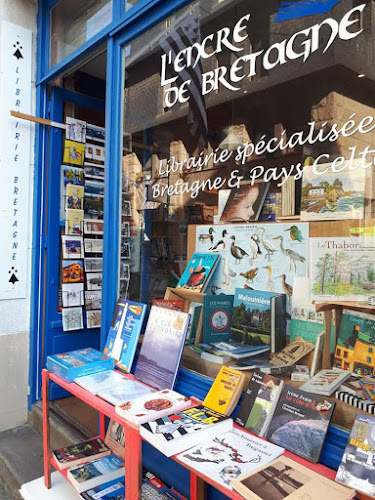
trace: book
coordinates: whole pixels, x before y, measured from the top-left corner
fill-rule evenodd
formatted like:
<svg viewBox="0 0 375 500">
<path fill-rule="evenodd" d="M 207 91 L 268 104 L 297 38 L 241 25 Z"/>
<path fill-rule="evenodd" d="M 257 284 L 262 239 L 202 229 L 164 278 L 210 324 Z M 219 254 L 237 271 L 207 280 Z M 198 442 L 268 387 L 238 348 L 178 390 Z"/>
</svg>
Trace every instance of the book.
<svg viewBox="0 0 375 500">
<path fill-rule="evenodd" d="M 89 440 L 52 451 L 56 463 L 59 469 L 61 470 L 78 465 L 93 458 L 97 459 L 107 455 L 111 454 L 111 449 L 98 437 Z"/>
<path fill-rule="evenodd" d="M 112 370 L 114 367 L 114 360 L 100 352 L 92 348 L 83 349 L 51 355 L 47 357 L 47 369 L 70 383 L 79 377 L 108 370 Z"/>
<path fill-rule="evenodd" d="M 105 443 L 112 451 L 115 454 L 124 461 L 125 459 L 125 434 L 123 425 L 111 419 L 110 418 L 106 434 L 104 441 Z"/>
<path fill-rule="evenodd" d="M 153 299 L 151 304 L 159 307 L 163 307 L 179 311 L 184 311 L 184 301 L 182 300 L 177 300 L 157 299 Z"/>
<path fill-rule="evenodd" d="M 275 222 L 281 214 L 281 192 L 268 192 L 264 201 L 262 209 L 258 220 L 262 222 Z"/>
<path fill-rule="evenodd" d="M 341 384 L 351 376 L 350 372 L 337 369 L 329 370 L 331 369 L 325 369 L 321 370 L 308 381 L 301 386 L 301 389 L 305 391 L 328 396 L 332 394 Z"/>
<path fill-rule="evenodd" d="M 234 295 L 206 295 L 203 299 L 203 342 L 206 343 L 228 341 L 230 334 L 231 319 Z"/>
<path fill-rule="evenodd" d="M 230 415 L 233 411 L 238 402 L 241 395 L 242 395 L 243 385 L 245 378 L 244 374 L 234 369 L 223 366 L 220 370 L 213 383 L 206 397 L 203 402 L 204 406 L 224 415 Z"/>
<path fill-rule="evenodd" d="M 367 399 L 373 402 L 375 402 L 375 379 L 370 379 L 364 378 L 359 381 L 359 383 L 361 387 L 366 398 Z"/>
<path fill-rule="evenodd" d="M 94 487 L 122 476 L 125 474 L 124 463 L 118 456 L 113 454 L 102 458 L 83 464 L 78 467 L 69 469 L 67 473 L 67 477 L 76 490 L 80 493 Z"/>
<path fill-rule="evenodd" d="M 285 375 L 293 373 L 295 369 L 295 365 L 282 365 L 276 366 L 270 362 L 270 366 L 264 367 L 260 367 L 259 369 L 262 373 L 276 375 Z"/>
<path fill-rule="evenodd" d="M 248 500 L 273 500 L 278 499 L 289 500 L 320 500 L 324 499 L 349 500 L 355 496 L 355 491 L 338 484 L 322 475 L 286 457 L 282 456 L 254 471 L 244 475 L 232 481 L 232 487 Z"/>
<path fill-rule="evenodd" d="M 175 491 L 173 491 L 151 472 L 144 469 L 143 468 L 142 475 L 141 500 L 183 500 Z"/>
<path fill-rule="evenodd" d="M 240 425 L 251 431 L 254 435 L 263 436 L 266 434 L 277 405 L 283 385 L 283 381 L 271 375 L 262 373 L 255 370 L 250 380 L 235 421 Z"/>
<path fill-rule="evenodd" d="M 214 348 L 214 349 L 235 359 L 241 359 L 249 357 L 258 355 L 270 351 L 270 345 L 246 345 L 232 341 L 228 342 L 222 342 L 215 344 L 211 344 Z"/>
<path fill-rule="evenodd" d="M 186 338 L 186 344 L 190 345 L 195 343 L 196 338 L 197 334 L 199 321 L 201 317 L 203 307 L 201 303 L 195 302 L 192 301 L 189 306 L 188 314 L 190 314 L 190 321 Z"/>
<path fill-rule="evenodd" d="M 173 389 L 177 375 L 183 350 L 190 317 L 187 313 L 154 306 L 152 306 L 150 312 L 144 336 L 135 371 L 135 377 L 139 380 L 157 389 Z"/>
<path fill-rule="evenodd" d="M 146 385 L 138 381 L 123 377 L 124 379 L 124 383 L 113 387 L 106 387 L 99 391 L 97 395 L 111 404 L 115 406 L 120 405 L 124 402 L 137 397 L 141 396 L 145 394 L 150 394 L 153 390 Z"/>
<path fill-rule="evenodd" d="M 234 341 L 253 346 L 265 345 L 269 345 L 272 353 L 280 351 L 286 345 L 286 298 L 285 294 L 281 294 L 262 291 L 236 288 L 234 297 L 230 339 Z"/>
<path fill-rule="evenodd" d="M 354 374 L 362 376 L 375 375 L 375 316 L 370 314 L 343 309 L 335 353 L 334 360 L 334 367 L 349 370 Z"/>
<path fill-rule="evenodd" d="M 307 365 L 295 365 L 295 371 L 291 373 L 291 379 L 292 381 L 305 382 L 309 380 L 310 378 L 310 371 Z"/>
<path fill-rule="evenodd" d="M 328 428 L 336 403 L 321 396 L 314 395 L 297 388 L 285 385 L 280 397 L 266 437 L 270 441 L 281 446 L 294 453 L 312 462 L 317 463 L 319 459 Z"/>
<path fill-rule="evenodd" d="M 209 477 L 228 489 L 232 490 L 231 480 L 251 471 L 255 470 L 283 454 L 285 450 L 281 447 L 277 446 L 241 430 L 242 429 L 234 429 L 224 434 L 221 434 L 203 442 L 196 446 L 178 455 L 177 460 L 204 475 Z"/>
<path fill-rule="evenodd" d="M 360 379 L 356 376 L 352 376 L 342 383 L 338 389 L 338 391 L 347 393 L 355 396 L 361 398 L 365 395 L 363 391 L 360 383 Z"/>
<path fill-rule="evenodd" d="M 314 344 L 305 340 L 301 337 L 297 337 L 292 341 L 283 349 L 274 356 L 270 361 L 273 365 L 278 366 L 290 366 L 295 364 L 303 357 L 314 349 Z"/>
<path fill-rule="evenodd" d="M 112 357 L 116 360 L 117 367 L 126 372 L 130 372 L 134 358 L 147 309 L 145 304 L 119 299 L 117 303 L 115 311 L 108 334 L 106 344 L 104 349 L 104 353 Z"/>
<path fill-rule="evenodd" d="M 115 407 L 115 411 L 122 417 L 137 424 L 141 424 L 154 419 L 163 417 L 183 410 L 191 406 L 191 400 L 188 398 L 172 390 L 167 389 L 155 392 L 124 401 L 121 405 Z"/>
<path fill-rule="evenodd" d="M 357 396 L 344 392 L 338 390 L 335 393 L 335 398 L 363 411 L 371 414 L 375 416 L 375 403 L 369 400 L 361 398 Z"/>
<path fill-rule="evenodd" d="M 363 493 L 371 498 L 375 498 L 375 466 L 373 458 L 375 453 L 375 418 L 368 415 L 357 414 L 355 418 L 345 450 L 335 478 L 336 481 L 349 487 L 353 488 L 359 492 Z"/>
<path fill-rule="evenodd" d="M 246 222 L 258 220 L 263 204 L 269 188 L 269 183 L 263 182 L 253 184 L 245 184 L 231 190 L 220 217 L 220 221 L 233 222 Z"/>
<path fill-rule="evenodd" d="M 220 434 L 232 430 L 233 422 L 230 418 L 222 415 L 202 406 L 198 406 L 168 416 L 145 423 L 140 426 L 140 433 L 143 438 L 168 457 L 174 455 L 194 446 L 202 441 L 207 440 Z"/>
<path fill-rule="evenodd" d="M 269 361 L 268 359 L 262 358 L 257 358 L 251 357 L 251 358 L 239 360 L 236 361 L 236 364 L 230 365 L 229 364 L 230 368 L 233 368 L 237 370 L 250 370 L 266 368 L 271 367 L 275 367 Z"/>
<path fill-rule="evenodd" d="M 201 253 L 194 253 L 190 259 L 176 287 L 177 288 L 183 288 L 203 292 L 205 291 L 212 276 L 221 258 L 219 254 Z"/>
<path fill-rule="evenodd" d="M 97 395 L 99 392 L 108 388 L 120 386 L 127 383 L 128 379 L 122 375 L 118 371 L 113 370 L 109 370 L 101 372 L 92 374 L 87 376 L 79 377 L 73 381 L 89 392 L 95 395 Z"/>
</svg>

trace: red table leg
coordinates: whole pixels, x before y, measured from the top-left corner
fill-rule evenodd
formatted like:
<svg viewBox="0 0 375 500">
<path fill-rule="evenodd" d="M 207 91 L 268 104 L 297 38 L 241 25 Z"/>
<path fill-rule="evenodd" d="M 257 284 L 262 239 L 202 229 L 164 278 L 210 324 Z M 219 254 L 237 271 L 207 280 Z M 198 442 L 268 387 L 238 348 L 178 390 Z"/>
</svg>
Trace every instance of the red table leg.
<svg viewBox="0 0 375 500">
<path fill-rule="evenodd" d="M 43 419 L 43 443 L 44 475 L 44 479 L 45 485 L 49 490 L 51 487 L 51 475 L 50 452 L 50 433 L 49 410 L 49 373 L 47 369 L 43 369 L 42 374 L 42 397 Z"/>
<path fill-rule="evenodd" d="M 195 474 L 192 472 L 190 472 L 190 500 L 204 500 L 206 497 L 206 490 L 205 492 L 206 485 L 204 481 Z"/>
<path fill-rule="evenodd" d="M 126 500 L 141 500 L 141 482 L 142 460 L 142 441 L 138 430 L 128 425 L 124 426 L 125 438 L 125 475 L 126 479 L 125 484 L 125 496 Z"/>
<path fill-rule="evenodd" d="M 99 430 L 101 439 L 104 440 L 105 438 L 106 431 L 105 428 L 105 414 L 101 412 L 99 414 Z"/>
</svg>

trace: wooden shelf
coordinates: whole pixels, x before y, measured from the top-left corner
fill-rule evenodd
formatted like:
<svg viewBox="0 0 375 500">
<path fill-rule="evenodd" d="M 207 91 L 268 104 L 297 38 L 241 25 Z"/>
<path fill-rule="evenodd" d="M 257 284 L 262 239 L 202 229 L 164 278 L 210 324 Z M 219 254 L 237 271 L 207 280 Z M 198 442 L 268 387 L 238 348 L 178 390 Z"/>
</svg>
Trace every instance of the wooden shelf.
<svg viewBox="0 0 375 500">
<path fill-rule="evenodd" d="M 357 311 L 370 313 L 371 314 L 375 314 L 375 306 L 371 306 L 367 304 L 367 302 L 342 301 L 341 301 L 326 301 L 328 302 L 315 303 L 315 308 L 317 312 L 323 312 L 328 310 L 337 309 L 343 309 L 345 308 Z"/>
</svg>

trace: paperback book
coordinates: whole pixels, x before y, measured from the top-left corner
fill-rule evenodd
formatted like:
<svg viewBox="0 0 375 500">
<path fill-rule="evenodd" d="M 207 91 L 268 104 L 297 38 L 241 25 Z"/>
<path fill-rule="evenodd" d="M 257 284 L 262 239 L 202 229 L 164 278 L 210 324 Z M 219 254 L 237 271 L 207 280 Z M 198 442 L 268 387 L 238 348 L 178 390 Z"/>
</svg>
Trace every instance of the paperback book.
<svg viewBox="0 0 375 500">
<path fill-rule="evenodd" d="M 47 357 L 47 369 L 53 373 L 54 373 L 68 382 L 73 382 L 76 378 L 87 375 L 113 369 L 115 360 L 92 348 L 83 349 L 52 355 Z"/>
<path fill-rule="evenodd" d="M 111 451 L 100 438 L 94 438 L 86 441 L 55 450 L 52 452 L 55 462 L 60 470 L 75 466 L 92 459 L 97 459 L 107 455 L 111 454 Z"/>
<path fill-rule="evenodd" d="M 106 401 L 115 406 L 120 405 L 126 401 L 152 392 L 151 388 L 138 381 L 123 377 L 125 382 L 121 384 L 114 387 L 108 387 L 101 390 L 97 395 Z"/>
<path fill-rule="evenodd" d="M 348 442 L 343 455 L 342 460 L 337 472 L 336 481 L 365 494 L 371 498 L 375 498 L 375 465 L 374 461 L 375 449 L 375 418 L 368 415 L 357 414 L 355 418 Z"/>
<path fill-rule="evenodd" d="M 258 220 L 263 204 L 269 188 L 269 183 L 263 182 L 258 183 L 241 185 L 238 189 L 232 188 L 226 202 L 219 221 L 230 222 L 246 222 Z"/>
<path fill-rule="evenodd" d="M 338 484 L 322 475 L 284 456 L 282 456 L 254 471 L 244 475 L 235 480 L 231 483 L 234 489 L 249 500 L 320 500 L 324 499 L 345 500 L 351 500 L 355 495 L 355 491 Z"/>
<path fill-rule="evenodd" d="M 212 348 L 219 353 L 225 354 L 231 358 L 239 360 L 241 359 L 259 355 L 266 352 L 270 351 L 270 345 L 245 345 L 241 343 L 229 340 L 231 341 L 225 342 L 220 342 L 216 344 L 211 344 Z"/>
<path fill-rule="evenodd" d="M 375 380 L 373 379 L 368 379 L 364 378 L 359 381 L 359 383 L 361 387 L 366 398 L 370 401 L 375 402 Z"/>
<path fill-rule="evenodd" d="M 286 339 L 286 298 L 285 294 L 281 294 L 269 292 L 244 289 L 236 289 L 234 297 L 230 339 L 237 342 L 247 345 L 256 346 L 270 346 L 271 353 L 278 352 L 285 347 Z"/>
<path fill-rule="evenodd" d="M 125 459 L 125 433 L 123 425 L 111 419 L 110 419 L 107 430 L 104 442 L 112 451 L 115 454 L 124 461 Z"/>
<path fill-rule="evenodd" d="M 177 375 L 184 346 L 189 323 L 190 315 L 184 312 L 176 311 L 155 306 L 152 306 L 150 312 L 138 360 L 135 371 L 136 378 L 153 387 L 160 390 L 173 388 Z"/>
<path fill-rule="evenodd" d="M 184 301 L 182 300 L 176 300 L 158 299 L 154 299 L 151 304 L 160 307 L 164 307 L 168 309 L 171 309 L 179 311 L 184 311 Z"/>
<path fill-rule="evenodd" d="M 208 253 L 194 253 L 191 258 L 176 287 L 177 288 L 183 288 L 200 292 L 205 292 L 209 282 L 220 260 L 220 255 Z"/>
<path fill-rule="evenodd" d="M 116 407 L 115 411 L 122 417 L 137 424 L 141 424 L 154 419 L 163 417 L 183 410 L 191 406 L 191 400 L 183 395 L 171 390 L 168 389 L 160 391 L 154 392 L 132 399 L 128 400 Z"/>
<path fill-rule="evenodd" d="M 320 396 L 314 395 L 297 388 L 286 385 L 283 390 L 266 436 L 268 440 L 312 462 L 317 463 L 319 459 L 330 421 L 335 407 L 335 403 Z"/>
<path fill-rule="evenodd" d="M 203 403 L 204 406 L 223 415 L 230 415 L 236 406 L 242 393 L 245 376 L 244 374 L 234 369 L 224 366 L 220 370 L 213 383 Z"/>
<path fill-rule="evenodd" d="M 228 341 L 230 335 L 231 317 L 232 313 L 234 296 L 230 295 L 206 295 L 203 299 L 203 343 L 212 343 L 224 341 Z"/>
<path fill-rule="evenodd" d="M 91 375 L 79 377 L 73 381 L 89 392 L 96 395 L 103 390 L 123 385 L 127 383 L 128 379 L 115 370 L 109 370 L 98 373 L 95 373 Z"/>
<path fill-rule="evenodd" d="M 203 406 L 198 406 L 158 419 L 145 423 L 140 426 L 140 435 L 165 455 L 169 457 L 190 448 L 203 441 L 208 440 L 222 433 L 232 430 L 233 424 L 233 420 Z"/>
<path fill-rule="evenodd" d="M 216 481 L 223 486 L 231 490 L 231 481 L 240 476 L 256 469 L 268 463 L 283 454 L 285 450 L 281 447 L 269 443 L 239 429 L 233 429 L 233 430 L 204 441 L 198 445 L 178 455 L 178 460 L 193 469 Z"/>
<path fill-rule="evenodd" d="M 317 394 L 329 396 L 346 380 L 351 376 L 351 372 L 338 369 L 329 370 L 331 369 L 325 369 L 320 371 L 313 377 L 308 381 L 301 386 L 301 389 L 305 391 Z"/>
<path fill-rule="evenodd" d="M 275 366 L 290 366 L 295 364 L 303 357 L 314 349 L 314 344 L 305 340 L 301 337 L 297 337 L 292 341 L 283 349 L 279 352 L 272 358 L 271 363 Z"/>
<path fill-rule="evenodd" d="M 260 436 L 265 436 L 269 427 L 279 399 L 281 391 L 284 385 L 283 381 L 273 376 L 256 371 L 255 370 L 249 382 L 248 387 L 244 395 L 240 408 L 237 415 L 236 422 L 243 427 L 250 431 L 254 434 Z"/>
<path fill-rule="evenodd" d="M 123 476 L 125 472 L 124 467 L 124 462 L 114 454 L 83 464 L 78 467 L 69 469 L 67 475 L 67 476 L 71 483 L 76 489 L 80 493 L 104 483 Z"/>
</svg>

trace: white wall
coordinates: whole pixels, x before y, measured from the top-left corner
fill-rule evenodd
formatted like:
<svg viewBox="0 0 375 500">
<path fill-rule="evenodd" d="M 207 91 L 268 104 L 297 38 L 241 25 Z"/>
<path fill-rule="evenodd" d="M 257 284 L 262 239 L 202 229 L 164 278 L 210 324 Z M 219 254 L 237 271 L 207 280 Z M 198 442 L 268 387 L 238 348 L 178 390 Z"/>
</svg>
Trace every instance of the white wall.
<svg viewBox="0 0 375 500">
<path fill-rule="evenodd" d="M 14 427 L 26 422 L 27 416 L 27 399 L 29 352 L 30 320 L 30 291 L 31 269 L 32 221 L 33 193 L 32 188 L 34 169 L 34 126 L 31 126 L 30 149 L 30 162 L 28 226 L 27 273 L 26 272 L 27 291 L 26 298 L 0 300 L 0 431 Z M 32 95 L 31 114 L 35 114 L 35 85 L 36 63 L 36 31 L 37 0 L 0 0 L 0 27 L 3 20 L 33 31 L 32 53 L 32 80 L 31 87 Z M 0 81 L 0 89 L 4 83 Z M 0 135 L 2 130 L 0 126 Z"/>
</svg>

